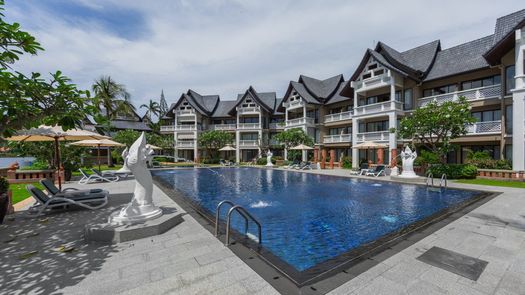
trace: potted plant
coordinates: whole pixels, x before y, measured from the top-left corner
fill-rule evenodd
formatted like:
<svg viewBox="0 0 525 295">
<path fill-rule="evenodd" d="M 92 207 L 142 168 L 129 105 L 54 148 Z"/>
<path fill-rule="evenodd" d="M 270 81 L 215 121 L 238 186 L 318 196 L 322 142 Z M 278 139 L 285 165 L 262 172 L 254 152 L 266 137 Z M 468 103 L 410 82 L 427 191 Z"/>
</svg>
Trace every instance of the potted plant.
<svg viewBox="0 0 525 295">
<path fill-rule="evenodd" d="M 7 214 L 8 209 L 9 207 L 9 199 L 8 192 L 9 184 L 6 178 L 0 177 L 0 224 L 3 223 L 4 218 Z"/>
</svg>

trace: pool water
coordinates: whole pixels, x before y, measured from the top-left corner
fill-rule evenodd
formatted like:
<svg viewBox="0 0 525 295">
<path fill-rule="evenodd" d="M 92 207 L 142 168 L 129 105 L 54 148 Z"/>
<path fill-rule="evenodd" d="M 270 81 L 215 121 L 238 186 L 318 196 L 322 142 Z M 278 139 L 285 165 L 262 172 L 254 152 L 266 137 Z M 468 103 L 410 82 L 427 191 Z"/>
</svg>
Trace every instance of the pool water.
<svg viewBox="0 0 525 295">
<path fill-rule="evenodd" d="M 246 208 L 262 225 L 262 246 L 300 272 L 307 270 L 319 264 L 405 227 L 440 211 L 467 201 L 482 192 L 450 189 L 442 192 L 429 190 L 424 186 L 320 175 L 280 170 L 249 168 L 221 168 L 199 169 L 161 170 L 152 172 L 155 178 L 164 184 L 181 192 L 213 216 L 218 202 L 227 199 Z M 242 232 L 244 224 L 238 217 L 233 223 L 234 228 Z M 256 227 L 252 223 L 249 233 L 256 235 Z M 220 214 L 223 218 L 226 214 L 227 208 Z"/>
</svg>

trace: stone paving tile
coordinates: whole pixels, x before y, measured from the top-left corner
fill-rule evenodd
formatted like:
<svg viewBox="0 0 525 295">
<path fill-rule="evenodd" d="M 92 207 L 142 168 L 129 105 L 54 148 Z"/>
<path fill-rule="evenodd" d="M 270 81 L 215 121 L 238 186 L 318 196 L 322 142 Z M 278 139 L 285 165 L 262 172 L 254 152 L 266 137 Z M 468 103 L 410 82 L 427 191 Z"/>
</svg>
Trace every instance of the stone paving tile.
<svg viewBox="0 0 525 295">
<path fill-rule="evenodd" d="M 411 295 L 417 295 L 421 294 L 430 295 L 441 295 L 449 293 L 444 289 L 441 288 L 435 285 L 423 280 L 415 280 L 417 281 L 413 282 L 407 290 L 407 293 Z"/>
<path fill-rule="evenodd" d="M 374 295 L 385 294 L 393 295 L 402 294 L 406 294 L 406 288 L 402 285 L 388 279 L 382 276 L 379 276 L 361 288 L 357 290 L 350 294 L 368 295 L 366 294 Z"/>
<path fill-rule="evenodd" d="M 503 276 L 499 285 L 498 284 L 498 289 L 512 293 L 521 294 L 525 294 L 525 274 L 521 273 L 506 272 Z"/>
<path fill-rule="evenodd" d="M 404 261 L 393 267 L 380 275 L 391 280 L 401 285 L 406 286 L 410 286 L 413 282 L 417 280 L 420 275 L 431 268 L 431 266 L 427 264 L 414 259 L 410 260 Z"/>
<path fill-rule="evenodd" d="M 355 291 L 363 287 L 368 284 L 368 281 L 366 281 L 358 277 L 357 277 L 355 278 L 354 278 L 348 282 L 340 286 L 329 293 L 329 294 L 334 295 L 341 295 L 353 293 Z"/>
</svg>

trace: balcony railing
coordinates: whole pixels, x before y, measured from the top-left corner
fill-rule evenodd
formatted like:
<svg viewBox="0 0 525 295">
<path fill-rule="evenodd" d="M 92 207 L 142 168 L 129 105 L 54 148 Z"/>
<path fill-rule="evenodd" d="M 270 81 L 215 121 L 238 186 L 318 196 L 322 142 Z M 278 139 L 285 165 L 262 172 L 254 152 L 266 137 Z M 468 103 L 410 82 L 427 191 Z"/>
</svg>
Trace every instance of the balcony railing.
<svg viewBox="0 0 525 295">
<path fill-rule="evenodd" d="M 237 107 L 237 111 L 239 114 L 254 113 L 259 113 L 260 111 L 260 107 L 256 106 L 258 107 Z"/>
<path fill-rule="evenodd" d="M 176 147 L 181 148 L 194 148 L 195 146 L 195 142 L 193 141 L 177 141 L 176 143 Z"/>
<path fill-rule="evenodd" d="M 388 71 L 383 74 L 365 79 L 361 81 L 353 81 L 351 82 L 351 86 L 358 92 L 370 90 L 382 87 L 389 86 L 390 86 L 391 81 L 392 77 L 390 76 Z"/>
<path fill-rule="evenodd" d="M 387 101 L 385 102 L 377 103 L 361 106 L 354 108 L 354 116 L 361 115 L 377 113 L 396 110 L 402 111 L 403 109 L 403 105 L 401 102 L 397 101 Z"/>
<path fill-rule="evenodd" d="M 284 129 L 285 125 L 285 122 L 281 122 L 279 123 L 270 123 L 269 126 L 270 129 Z"/>
<path fill-rule="evenodd" d="M 484 99 L 499 98 L 501 95 L 501 85 L 492 85 L 494 86 L 489 86 L 460 91 L 432 96 L 424 97 L 419 100 L 419 105 L 423 106 L 435 100 L 438 104 L 448 101 L 458 101 L 459 97 L 464 96 L 468 100 L 479 100 Z"/>
<path fill-rule="evenodd" d="M 215 130 L 234 130 L 238 127 L 237 126 L 236 124 L 214 124 L 213 126 L 212 124 L 212 129 Z"/>
<path fill-rule="evenodd" d="M 323 143 L 347 143 L 351 142 L 352 138 L 352 135 L 350 134 L 343 134 L 339 135 L 334 135 L 324 136 L 323 141 Z"/>
<path fill-rule="evenodd" d="M 291 101 L 284 103 L 283 102 L 283 106 L 287 109 L 293 109 L 297 108 L 302 107 L 305 105 L 305 102 L 301 99 L 297 100 Z"/>
<path fill-rule="evenodd" d="M 495 121 L 491 121 L 477 122 L 467 127 L 468 131 L 468 134 L 478 134 L 497 133 L 501 133 L 501 120 L 497 120 Z"/>
<path fill-rule="evenodd" d="M 256 140 L 240 140 L 239 142 L 239 146 L 240 148 L 247 147 L 258 147 L 257 143 L 259 142 Z"/>
<path fill-rule="evenodd" d="M 350 120 L 352 117 L 353 112 L 351 111 L 346 111 L 348 112 L 344 112 L 327 115 L 324 117 L 324 121 L 325 123 L 341 121 L 346 120 Z"/>
<path fill-rule="evenodd" d="M 174 132 L 175 130 L 175 125 L 164 125 L 166 126 L 161 126 L 160 129 L 161 132 Z"/>
<path fill-rule="evenodd" d="M 194 125 L 175 125 L 175 130 L 178 131 L 196 131 L 197 129 L 198 128 Z"/>
<path fill-rule="evenodd" d="M 303 125 L 314 125 L 315 123 L 315 122 L 314 118 L 302 117 L 303 118 L 299 118 L 288 120 L 286 122 L 286 127 L 298 126 Z"/>
<path fill-rule="evenodd" d="M 195 111 L 193 110 L 178 110 L 174 112 L 176 113 L 175 114 L 179 116 L 195 115 Z"/>
<path fill-rule="evenodd" d="M 261 127 L 260 123 L 238 123 L 237 125 L 237 129 L 246 130 L 257 129 L 261 129 Z"/>
<path fill-rule="evenodd" d="M 377 141 L 375 142 L 384 141 L 388 141 L 390 132 L 388 131 L 379 131 L 377 132 L 370 132 L 358 133 L 357 136 L 357 140 L 358 142 L 371 141 Z"/>
</svg>

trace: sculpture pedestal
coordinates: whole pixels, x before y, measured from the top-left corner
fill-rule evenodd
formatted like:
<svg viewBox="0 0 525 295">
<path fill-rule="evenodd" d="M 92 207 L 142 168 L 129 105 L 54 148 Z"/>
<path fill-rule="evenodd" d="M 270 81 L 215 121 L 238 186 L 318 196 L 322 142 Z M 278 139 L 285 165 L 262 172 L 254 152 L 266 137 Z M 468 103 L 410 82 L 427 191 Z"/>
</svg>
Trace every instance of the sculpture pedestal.
<svg viewBox="0 0 525 295">
<path fill-rule="evenodd" d="M 396 167 L 391 168 L 391 171 L 390 176 L 398 176 L 399 174 L 399 169 L 396 165 Z"/>
<path fill-rule="evenodd" d="M 140 223 L 145 221 L 155 219 L 163 215 L 162 209 L 153 205 L 154 204 L 139 206 L 131 206 L 131 204 L 125 207 L 119 211 L 113 212 L 110 216 L 108 222 L 111 224 L 115 224 L 117 225 L 128 224 L 126 225 Z"/>
<path fill-rule="evenodd" d="M 129 241 L 148 237 L 162 234 L 177 225 L 183 221 L 183 213 L 179 212 L 173 207 L 164 207 L 161 209 L 161 216 L 154 219 L 146 220 L 140 223 L 132 224 L 122 224 L 104 223 L 100 224 L 86 225 L 84 237 L 88 241 L 92 241 L 108 243 L 117 243 Z M 116 211 L 117 215 L 120 211 Z"/>
<path fill-rule="evenodd" d="M 265 165 L 268 167 L 273 167 L 274 166 L 272 162 L 269 162 Z"/>
</svg>

